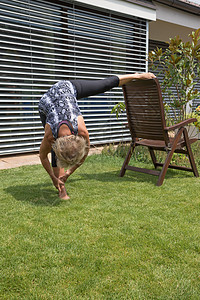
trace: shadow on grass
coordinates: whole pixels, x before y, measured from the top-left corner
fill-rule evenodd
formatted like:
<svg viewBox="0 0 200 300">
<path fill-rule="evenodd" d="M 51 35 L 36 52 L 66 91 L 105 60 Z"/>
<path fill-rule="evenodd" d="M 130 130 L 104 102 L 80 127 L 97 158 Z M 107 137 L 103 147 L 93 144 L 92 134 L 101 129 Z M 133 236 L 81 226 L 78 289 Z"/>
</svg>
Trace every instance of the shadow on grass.
<svg viewBox="0 0 200 300">
<path fill-rule="evenodd" d="M 48 184 L 44 184 L 38 183 L 40 184 L 24 185 L 20 185 L 10 186 L 3 190 L 14 198 L 19 201 L 29 202 L 30 203 L 37 206 L 37 205 L 46 206 L 57 206 L 63 201 L 59 199 L 58 194 L 57 192 L 53 190 L 52 185 Z"/>
<path fill-rule="evenodd" d="M 32 205 L 39 206 L 57 206 L 61 204 L 62 200 L 59 199 L 57 191 L 54 189 L 50 183 L 40 183 L 36 184 L 21 184 L 13 186 L 10 186 L 4 189 L 5 192 L 10 195 L 17 200 L 31 203 Z M 114 171 L 90 173 L 83 173 L 79 172 L 78 177 L 70 177 L 69 182 L 68 180 L 69 185 L 73 185 L 73 182 L 76 183 L 79 181 L 90 181 L 92 185 L 96 181 L 103 182 L 107 188 L 109 184 L 119 185 L 125 183 L 129 182 L 130 184 L 141 183 L 148 183 L 155 186 L 159 177 L 146 174 L 135 172 L 130 171 L 126 171 L 125 176 L 123 177 L 119 177 L 119 170 L 114 170 Z M 166 175 L 165 179 L 164 184 L 167 184 L 167 179 L 174 178 L 178 180 L 183 180 L 187 178 L 193 177 L 193 174 L 169 169 Z M 69 201 L 65 203 L 71 203 Z"/>
<path fill-rule="evenodd" d="M 108 183 L 120 183 L 125 182 L 136 183 L 134 182 L 140 183 L 144 182 L 146 183 L 150 183 L 154 185 L 156 185 L 156 184 L 158 180 L 158 176 L 150 175 L 138 172 L 131 171 L 127 170 L 124 176 L 125 177 L 119 177 L 120 170 L 116 171 L 112 171 L 95 173 L 79 173 L 80 179 L 78 180 L 93 180 Z M 169 169 L 168 168 L 167 174 L 166 174 L 164 183 L 168 180 L 166 179 L 175 178 L 180 179 L 180 180 L 188 178 L 193 177 L 193 174 L 188 172 Z M 77 181 L 76 179 L 70 178 L 70 182 Z"/>
</svg>

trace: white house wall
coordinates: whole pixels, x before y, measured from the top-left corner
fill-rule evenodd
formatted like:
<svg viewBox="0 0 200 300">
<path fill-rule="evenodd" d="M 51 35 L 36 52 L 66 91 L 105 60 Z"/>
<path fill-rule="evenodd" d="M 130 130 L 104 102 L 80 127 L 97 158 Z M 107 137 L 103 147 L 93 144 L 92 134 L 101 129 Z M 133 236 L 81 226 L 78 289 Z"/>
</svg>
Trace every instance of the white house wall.
<svg viewBox="0 0 200 300">
<path fill-rule="evenodd" d="M 135 4 L 122 0 L 76 0 L 73 2 L 76 2 L 83 3 L 87 5 L 92 5 L 99 8 L 108 10 L 119 13 L 125 14 L 129 16 L 140 17 L 144 19 L 151 20 L 156 20 L 156 13 L 155 9 L 150 8 Z"/>
<path fill-rule="evenodd" d="M 155 2 L 154 2 L 156 9 L 156 20 L 158 20 L 174 24 L 190 28 L 198 29 L 200 26 L 200 16 L 189 13 L 176 8 L 165 5 Z"/>
<path fill-rule="evenodd" d="M 185 27 L 187 26 L 182 26 L 167 22 L 159 20 L 155 21 L 157 22 L 150 22 L 149 25 L 149 36 L 151 40 L 155 40 L 164 42 L 168 42 L 170 37 L 180 36 L 184 42 L 189 40 L 189 39 L 188 35 L 196 28 Z"/>
</svg>

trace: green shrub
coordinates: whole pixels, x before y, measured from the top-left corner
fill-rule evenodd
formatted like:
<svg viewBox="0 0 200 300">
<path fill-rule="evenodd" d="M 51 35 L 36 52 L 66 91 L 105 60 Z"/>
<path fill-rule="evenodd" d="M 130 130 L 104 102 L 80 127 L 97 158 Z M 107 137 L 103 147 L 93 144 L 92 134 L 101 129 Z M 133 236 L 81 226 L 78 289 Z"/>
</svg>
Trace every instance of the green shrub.
<svg viewBox="0 0 200 300">
<path fill-rule="evenodd" d="M 109 144 L 104 147 L 102 151 L 102 155 L 111 156 L 115 156 L 125 158 L 127 154 L 130 144 L 126 143 L 120 143 L 116 145 L 114 144 Z M 147 147 L 137 146 L 135 149 L 131 159 L 133 161 L 143 162 L 152 164 L 151 156 L 150 155 Z M 174 154 L 170 163 L 174 164 L 188 166 L 190 165 L 188 157 L 183 154 L 175 153 Z M 195 159 L 196 164 L 200 166 L 200 141 L 195 142 L 197 143 L 192 144 L 192 148 Z M 167 154 L 166 152 L 159 151 L 155 151 L 156 157 L 158 162 L 162 163 L 165 159 Z"/>
</svg>

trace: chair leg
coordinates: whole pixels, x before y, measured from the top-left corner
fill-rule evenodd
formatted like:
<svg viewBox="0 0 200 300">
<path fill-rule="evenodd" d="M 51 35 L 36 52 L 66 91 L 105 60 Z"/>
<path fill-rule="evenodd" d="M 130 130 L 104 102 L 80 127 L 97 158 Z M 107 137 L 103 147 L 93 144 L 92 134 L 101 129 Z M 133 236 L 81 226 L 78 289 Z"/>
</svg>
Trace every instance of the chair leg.
<svg viewBox="0 0 200 300">
<path fill-rule="evenodd" d="M 148 147 L 149 152 L 154 166 L 156 170 L 157 166 L 157 162 L 155 154 L 152 148 L 150 147 Z"/>
<path fill-rule="evenodd" d="M 135 143 L 133 143 L 135 142 L 131 143 L 131 145 L 129 149 L 126 157 L 122 166 L 119 176 L 122 177 L 123 177 L 126 171 L 126 166 L 127 166 L 129 162 L 133 152 L 135 148 Z"/>
<path fill-rule="evenodd" d="M 188 154 L 189 159 L 192 170 L 193 170 L 194 176 L 199 177 L 198 170 L 197 170 L 194 158 L 192 151 L 191 146 L 189 142 L 188 134 L 186 129 L 185 128 L 183 132 L 184 136 L 186 145 L 186 147 Z"/>
<path fill-rule="evenodd" d="M 161 171 L 157 182 L 157 186 L 161 186 L 163 182 L 169 165 L 172 158 L 174 152 L 176 148 L 178 142 L 181 137 L 181 136 L 183 132 L 183 128 L 181 128 L 177 134 L 175 138 L 171 149 L 168 154 L 164 164 L 163 163 L 163 167 Z"/>
</svg>

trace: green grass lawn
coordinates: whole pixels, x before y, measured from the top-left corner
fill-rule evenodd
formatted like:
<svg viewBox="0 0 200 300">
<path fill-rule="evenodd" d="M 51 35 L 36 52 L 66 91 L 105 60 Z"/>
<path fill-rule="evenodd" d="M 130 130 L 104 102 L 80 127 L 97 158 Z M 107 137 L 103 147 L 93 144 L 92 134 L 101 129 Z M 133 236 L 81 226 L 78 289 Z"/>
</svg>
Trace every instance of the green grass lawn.
<svg viewBox="0 0 200 300">
<path fill-rule="evenodd" d="M 156 186 L 157 177 L 127 171 L 125 177 L 119 179 L 118 174 L 124 159 L 100 155 L 89 157 L 81 168 L 69 178 L 67 185 L 70 201 L 60 201 L 47 175 L 41 166 L 30 166 L 0 171 L 1 184 L 0 195 L 1 200 L 0 219 L 1 228 L 0 243 L 0 299 L 188 299 L 200 299 L 200 196 L 199 191 L 200 179 L 195 177 L 190 173 L 172 170 L 168 171 L 164 184 L 160 187 Z M 144 166 L 144 163 L 137 163 L 138 166 Z"/>
</svg>

